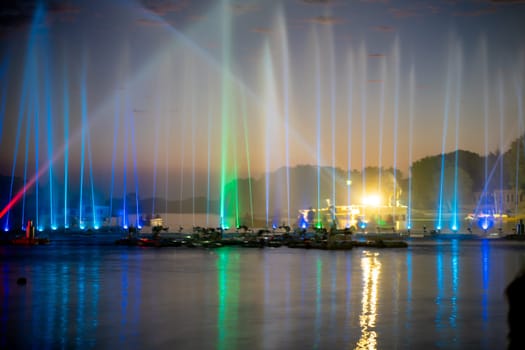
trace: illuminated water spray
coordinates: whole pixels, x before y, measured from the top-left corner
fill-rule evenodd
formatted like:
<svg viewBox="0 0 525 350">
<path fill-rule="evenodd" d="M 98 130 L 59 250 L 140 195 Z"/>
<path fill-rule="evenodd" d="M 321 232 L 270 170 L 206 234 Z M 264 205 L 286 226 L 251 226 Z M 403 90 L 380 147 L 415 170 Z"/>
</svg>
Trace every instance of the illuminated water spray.
<svg viewBox="0 0 525 350">
<path fill-rule="evenodd" d="M 346 204 L 349 205 L 351 202 L 351 186 L 352 182 L 351 177 L 352 155 L 352 134 L 353 100 L 353 86 L 355 78 L 354 75 L 354 56 L 352 51 L 350 50 L 348 54 L 348 58 L 347 62 L 348 66 L 348 86 L 347 103 L 348 107 L 347 118 L 347 174 L 346 184 L 347 196 L 347 200 Z M 350 211 L 346 211 L 348 212 L 346 220 L 347 220 L 347 228 L 349 228 L 350 216 Z"/>
<path fill-rule="evenodd" d="M 154 161 L 153 168 L 153 173 L 152 196 L 152 207 L 151 214 L 152 218 L 154 217 L 156 208 L 155 206 L 156 202 L 157 178 L 157 171 L 158 157 L 159 149 L 160 127 L 161 123 L 160 114 L 160 105 L 159 107 L 160 102 L 157 97 L 155 112 L 155 131 L 154 152 L 153 157 Z"/>
<path fill-rule="evenodd" d="M 522 52 L 521 59 L 519 64 L 518 73 L 514 81 L 517 104 L 518 130 L 518 143 L 516 146 L 517 150 L 516 155 L 516 161 L 515 165 L 516 169 L 515 174 L 515 214 L 519 213 L 518 212 L 519 192 L 519 167 L 521 155 L 521 142 L 525 147 L 525 140 L 523 140 L 523 130 L 524 126 L 523 117 L 523 104 L 522 100 L 523 92 L 523 64 L 525 57 L 525 52 Z"/>
<path fill-rule="evenodd" d="M 291 226 L 290 207 L 290 171 L 289 173 L 290 163 L 289 136 L 290 133 L 289 128 L 290 96 L 290 85 L 289 81 L 290 77 L 290 70 L 289 65 L 290 65 L 288 41 L 285 18 L 285 17 L 281 10 L 278 20 L 278 29 L 281 46 L 282 71 L 283 107 L 285 147 L 286 184 L 287 217 L 287 225 Z"/>
<path fill-rule="evenodd" d="M 412 182 L 413 178 L 412 174 L 413 150 L 413 133 L 415 98 L 415 70 L 413 64 L 409 74 L 409 123 L 408 162 L 409 166 L 408 183 L 408 189 L 407 212 L 407 228 L 409 231 L 412 227 Z"/>
<path fill-rule="evenodd" d="M 381 79 L 382 81 L 381 85 L 380 100 L 379 123 L 379 140 L 378 138 L 379 146 L 378 167 L 379 171 L 378 188 L 378 192 L 382 194 L 382 176 L 383 166 L 382 162 L 383 158 L 383 147 L 384 129 L 385 109 L 385 105 L 386 93 L 385 93 L 387 82 L 387 61 L 383 56 L 381 59 Z"/>
<path fill-rule="evenodd" d="M 393 56 L 394 62 L 394 113 L 393 148 L 393 217 L 395 222 L 397 222 L 396 217 L 396 210 L 398 203 L 398 195 L 397 172 L 397 157 L 398 135 L 399 113 L 399 105 L 400 83 L 400 66 L 401 54 L 399 46 L 399 40 L 397 36 L 394 43 L 394 49 Z"/>
<path fill-rule="evenodd" d="M 503 154 L 504 146 L 504 139 L 505 113 L 504 90 L 502 73 L 500 69 L 499 74 L 498 84 L 499 90 L 498 98 L 499 102 L 499 149 L 501 154 Z M 498 211 L 500 218 L 500 229 L 502 229 L 503 221 L 502 216 L 503 212 L 504 194 L 503 196 L 504 182 L 503 176 L 504 174 L 504 157 L 500 155 L 499 162 L 499 186 L 500 190 L 499 192 L 498 207 Z"/>
<path fill-rule="evenodd" d="M 272 150 L 274 134 L 274 124 L 276 117 L 276 106 L 275 83 L 273 74 L 274 70 L 269 45 L 267 41 L 264 46 L 263 60 L 264 72 L 264 92 L 266 104 L 265 109 L 265 219 L 266 227 L 270 227 L 270 220 L 269 216 L 270 208 L 270 164 L 273 154 Z"/>
<path fill-rule="evenodd" d="M 244 92 L 242 95 L 242 100 L 241 111 L 243 124 L 244 136 L 244 142 L 246 153 L 246 157 L 248 176 L 249 205 L 250 217 L 250 226 L 253 226 L 254 222 L 253 217 L 254 219 L 253 198 L 252 187 L 251 172 L 250 149 L 249 144 L 250 144 L 248 135 L 248 127 L 247 122 L 248 116 L 246 102 L 246 95 Z M 243 223 L 246 225 L 247 223 Z"/>
<path fill-rule="evenodd" d="M 52 74 L 49 56 L 49 47 L 44 47 L 46 53 L 44 56 L 44 77 L 45 105 L 46 125 L 47 147 L 47 158 L 52 159 L 54 152 L 53 146 L 54 134 L 54 130 L 52 122 L 52 118 L 53 112 L 52 108 L 51 79 Z M 53 230 L 57 230 L 57 223 L 55 217 L 53 181 L 53 164 L 51 164 L 48 169 L 49 193 L 49 203 L 50 225 Z M 47 29 L 46 31 L 46 37 L 47 35 Z"/>
<path fill-rule="evenodd" d="M 69 116 L 70 109 L 69 100 L 69 84 L 68 80 L 66 64 L 64 64 L 64 70 L 63 93 L 63 110 L 64 132 L 64 143 L 66 146 L 64 150 L 64 169 L 63 173 L 64 179 L 64 201 L 63 203 L 64 209 L 63 213 L 64 217 L 64 228 L 69 228 L 68 213 L 69 204 L 68 206 L 69 178 Z"/>
<path fill-rule="evenodd" d="M 25 137 L 25 150 L 24 165 L 24 169 L 23 182 L 25 183 L 27 182 L 28 164 L 28 155 L 30 146 L 31 124 L 29 117 L 31 115 L 32 111 L 30 110 L 27 117 Z M 25 212 L 26 198 L 26 194 L 24 191 L 22 201 L 22 214 L 21 227 L 24 228 L 26 224 Z"/>
<path fill-rule="evenodd" d="M 226 227 L 225 219 L 227 214 L 226 210 L 226 196 L 225 189 L 228 178 L 227 170 L 228 164 L 228 146 L 230 122 L 231 100 L 231 83 L 228 75 L 230 70 L 231 58 L 231 10 L 229 0 L 221 0 L 221 22 L 222 26 L 221 31 L 221 54 L 222 58 L 221 62 L 222 66 L 221 77 L 221 157 L 220 180 L 220 194 L 219 227 Z"/>
<path fill-rule="evenodd" d="M 481 45 L 482 45 L 481 49 L 483 73 L 483 88 L 484 132 L 484 189 L 482 192 L 482 197 L 483 207 L 487 209 L 489 200 L 488 194 L 486 190 L 488 185 L 489 176 L 488 169 L 488 152 L 489 132 L 489 128 L 488 126 L 490 110 L 489 109 L 489 88 L 488 67 L 488 63 L 486 42 L 483 38 Z M 488 227 L 488 222 L 481 224 L 485 226 L 483 228 L 485 231 Z"/>
<path fill-rule="evenodd" d="M 448 126 L 449 116 L 449 111 L 451 90 L 452 70 L 451 53 L 449 53 L 449 58 L 448 62 L 446 79 L 445 92 L 444 113 L 443 120 L 442 143 L 441 158 L 440 177 L 438 199 L 438 211 L 437 215 L 436 228 L 439 232 L 442 229 L 444 197 L 445 169 L 445 147 L 446 143 Z"/>
<path fill-rule="evenodd" d="M 34 110 L 34 116 L 35 136 L 34 140 L 35 152 L 35 173 L 40 167 L 40 152 L 39 148 L 40 142 L 40 101 L 38 93 L 35 91 L 31 91 L 30 96 L 30 100 L 33 104 Z M 42 231 L 42 227 L 40 225 L 39 194 L 39 177 L 37 176 L 35 184 L 35 225 L 38 231 Z M 32 70 L 32 74 L 31 85 L 34 85 L 38 86 L 38 80 L 34 70 L 37 67 L 34 67 L 35 62 L 31 64 Z"/>
<path fill-rule="evenodd" d="M 316 151 L 317 187 L 317 211 L 316 209 L 317 217 L 317 225 L 320 225 L 321 219 L 321 214 L 320 210 L 321 206 L 321 177 L 320 173 L 321 163 L 321 122 L 322 118 L 321 109 L 321 102 L 322 98 L 321 93 L 321 62 L 319 42 L 318 32 L 315 30 L 315 69 L 316 105 Z"/>
<path fill-rule="evenodd" d="M 456 55 L 455 60 L 456 70 L 455 74 L 456 80 L 456 90 L 455 113 L 455 149 L 454 172 L 454 180 L 453 201 L 452 216 L 451 229 L 454 233 L 459 229 L 458 210 L 459 210 L 458 199 L 458 182 L 459 154 L 458 150 L 459 144 L 459 124 L 461 112 L 461 108 L 462 70 L 462 54 L 460 45 L 456 42 Z"/>
<path fill-rule="evenodd" d="M 118 132 L 119 127 L 120 111 L 120 94 L 116 92 L 115 97 L 115 102 L 113 118 L 114 119 L 113 128 L 113 145 L 112 152 L 111 175 L 110 193 L 109 206 L 109 215 L 112 216 L 113 210 L 113 202 L 115 187 L 115 166 L 117 154 Z"/>
<path fill-rule="evenodd" d="M 361 152 L 362 186 L 362 196 L 364 197 L 366 194 L 366 135 L 367 127 L 366 123 L 367 119 L 367 81 L 368 77 L 367 66 L 367 57 L 366 48 L 363 42 L 359 49 L 359 59 L 361 66 L 361 75 L 360 79 L 361 87 L 361 126 L 362 148 Z"/>
<path fill-rule="evenodd" d="M 139 181 L 138 177 L 137 154 L 136 137 L 135 116 L 132 110 L 130 114 L 131 122 L 131 128 L 132 138 L 131 136 L 132 143 L 132 147 L 133 169 L 134 180 L 135 192 L 135 200 L 136 218 L 135 227 L 141 229 L 140 217 L 139 198 Z"/>
</svg>

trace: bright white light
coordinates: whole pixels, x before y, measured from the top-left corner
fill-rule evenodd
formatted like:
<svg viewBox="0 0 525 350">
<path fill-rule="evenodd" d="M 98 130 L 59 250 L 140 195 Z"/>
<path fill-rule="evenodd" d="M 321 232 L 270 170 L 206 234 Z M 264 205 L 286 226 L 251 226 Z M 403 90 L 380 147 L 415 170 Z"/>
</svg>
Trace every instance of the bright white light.
<svg viewBox="0 0 525 350">
<path fill-rule="evenodd" d="M 362 202 L 364 205 L 377 207 L 378 206 L 379 206 L 381 202 L 381 198 L 377 195 L 368 195 L 370 196 L 365 196 L 362 198 Z"/>
<path fill-rule="evenodd" d="M 50 228 L 52 228 L 52 230 L 57 230 L 57 226 L 54 225 Z"/>
</svg>

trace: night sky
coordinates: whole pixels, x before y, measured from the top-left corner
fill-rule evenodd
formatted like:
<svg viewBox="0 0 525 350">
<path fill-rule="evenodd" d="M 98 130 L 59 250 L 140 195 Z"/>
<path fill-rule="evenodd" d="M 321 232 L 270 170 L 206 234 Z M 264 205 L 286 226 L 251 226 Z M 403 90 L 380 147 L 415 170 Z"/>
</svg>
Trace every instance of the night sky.
<svg viewBox="0 0 525 350">
<path fill-rule="evenodd" d="M 395 167 L 406 173 L 410 163 L 426 156 L 462 149 L 482 154 L 504 150 L 523 132 L 523 103 L 525 79 L 525 1 L 339 1 L 335 0 L 193 1 L 176 0 L 122 1 L 91 0 L 87 1 L 3 1 L 0 7 L 0 112 L 0 174 L 29 178 L 42 168 L 41 185 L 51 178 L 58 184 L 63 184 L 66 171 L 71 185 L 93 181 L 100 191 L 107 191 L 111 183 L 132 190 L 136 183 L 147 193 L 186 197 L 205 192 L 203 184 L 209 173 L 215 187 L 237 176 L 257 176 L 287 166 L 310 164 L 360 170 L 364 166 Z"/>
</svg>

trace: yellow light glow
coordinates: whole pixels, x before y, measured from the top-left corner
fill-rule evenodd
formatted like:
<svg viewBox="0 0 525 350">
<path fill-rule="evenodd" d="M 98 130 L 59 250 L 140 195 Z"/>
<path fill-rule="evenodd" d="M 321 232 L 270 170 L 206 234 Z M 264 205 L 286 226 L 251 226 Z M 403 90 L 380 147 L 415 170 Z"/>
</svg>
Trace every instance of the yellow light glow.
<svg viewBox="0 0 525 350">
<path fill-rule="evenodd" d="M 365 196 L 362 198 L 362 202 L 364 205 L 377 207 L 378 206 L 381 204 L 381 200 L 380 196 L 375 194 L 376 195 L 371 195 Z"/>
</svg>

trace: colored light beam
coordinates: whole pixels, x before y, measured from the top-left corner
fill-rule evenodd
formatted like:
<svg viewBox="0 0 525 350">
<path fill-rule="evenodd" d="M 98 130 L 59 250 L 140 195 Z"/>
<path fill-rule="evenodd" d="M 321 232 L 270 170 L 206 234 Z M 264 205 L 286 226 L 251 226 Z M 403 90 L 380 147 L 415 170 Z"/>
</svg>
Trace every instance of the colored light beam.
<svg viewBox="0 0 525 350">
<path fill-rule="evenodd" d="M 63 93 L 63 97 L 64 109 L 63 113 L 64 121 L 64 141 L 67 145 L 69 141 L 69 112 L 70 108 L 69 103 L 69 85 L 67 73 L 67 66 L 68 65 L 64 64 L 64 72 Z M 69 227 L 67 211 L 68 209 L 68 198 L 69 162 L 69 147 L 65 147 L 64 152 L 64 227 L 67 228 Z"/>
<path fill-rule="evenodd" d="M 451 54 L 449 51 L 449 59 L 446 79 L 445 92 L 444 116 L 443 119 L 442 144 L 441 158 L 441 162 L 439 190 L 439 194 L 438 211 L 437 222 L 436 227 L 438 231 L 442 229 L 443 196 L 445 176 L 445 149 L 447 134 L 449 114 L 450 97 L 451 83 L 451 74 L 452 76 L 451 67 Z"/>
</svg>

